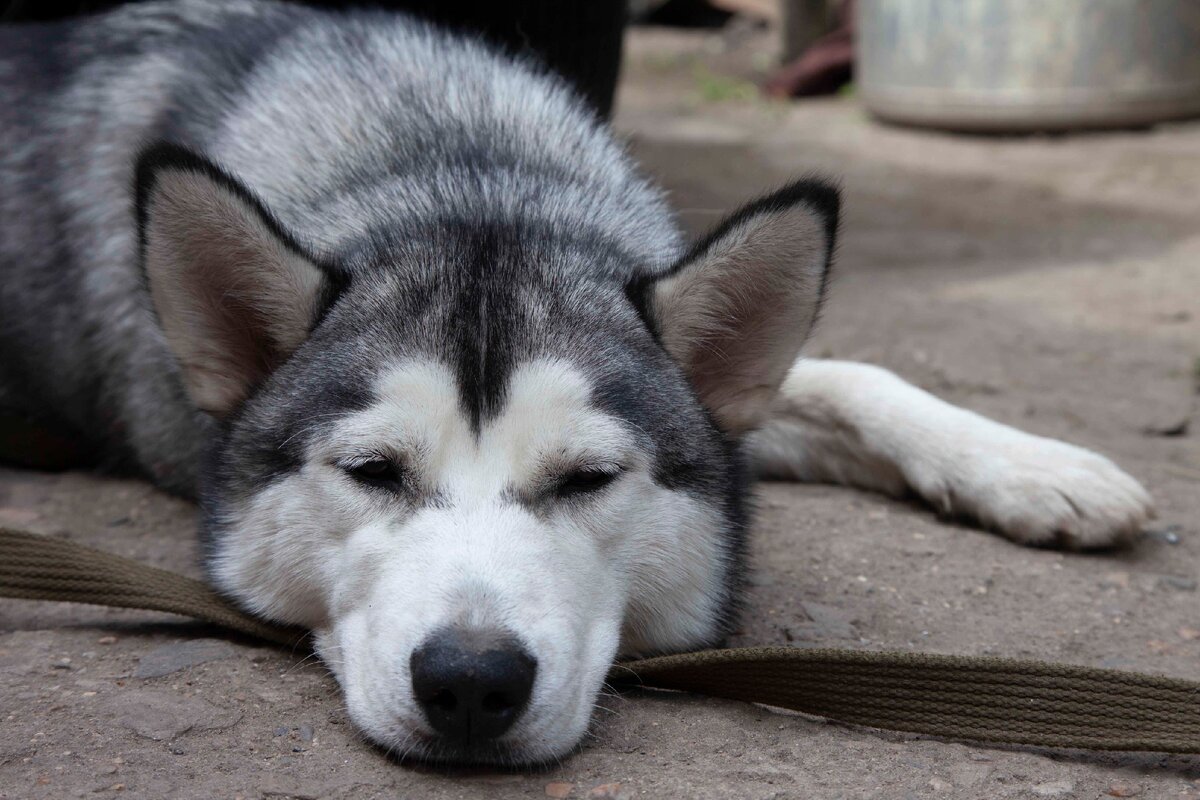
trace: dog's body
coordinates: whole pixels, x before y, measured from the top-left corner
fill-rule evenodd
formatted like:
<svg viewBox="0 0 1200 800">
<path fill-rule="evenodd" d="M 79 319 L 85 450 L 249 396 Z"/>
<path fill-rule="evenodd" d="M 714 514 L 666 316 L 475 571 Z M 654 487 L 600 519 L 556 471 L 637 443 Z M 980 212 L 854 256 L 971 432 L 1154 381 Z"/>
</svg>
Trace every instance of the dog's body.
<svg viewBox="0 0 1200 800">
<path fill-rule="evenodd" d="M 1019 541 L 1104 546 L 1132 534 L 1151 512 L 1145 491 L 1101 456 L 1009 429 L 947 405 L 872 366 L 795 360 L 820 303 L 836 228 L 837 193 L 820 181 L 802 181 L 747 207 L 689 250 L 660 194 L 638 174 L 605 129 L 556 78 L 403 16 L 364 12 L 341 15 L 269 3 L 194 0 L 138 6 L 82 22 L 0 31 L 0 408 L 52 421 L 172 491 L 201 497 L 210 576 L 220 589 L 259 614 L 313 628 L 356 721 L 375 742 L 423 757 L 532 761 L 560 755 L 580 739 L 611 657 L 677 650 L 719 643 L 737 607 L 749 462 L 763 475 L 847 483 L 897 494 L 912 490 L 944 511 L 969 515 Z"/>
</svg>

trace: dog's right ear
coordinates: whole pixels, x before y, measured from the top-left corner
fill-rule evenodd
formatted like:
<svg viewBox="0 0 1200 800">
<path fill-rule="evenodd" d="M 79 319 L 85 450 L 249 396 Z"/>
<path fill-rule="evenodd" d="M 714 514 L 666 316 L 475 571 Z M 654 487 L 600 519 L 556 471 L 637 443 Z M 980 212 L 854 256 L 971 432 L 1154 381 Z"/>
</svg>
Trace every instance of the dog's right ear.
<svg viewBox="0 0 1200 800">
<path fill-rule="evenodd" d="M 774 397 L 811 330 L 823 297 L 835 243 L 840 203 L 837 188 L 823 180 L 803 179 L 743 207 L 723 222 L 665 275 L 629 289 L 631 299 L 658 335 L 664 348 L 680 365 L 717 424 L 730 435 L 741 436 L 761 424 Z"/>
<path fill-rule="evenodd" d="M 135 178 L 142 270 L 166 340 L 180 364 L 186 388 L 196 407 L 220 417 L 231 413 L 267 375 L 304 341 L 334 294 L 330 274 L 307 256 L 250 191 L 209 161 L 178 146 L 162 144 L 145 151 L 139 160 Z"/>
</svg>

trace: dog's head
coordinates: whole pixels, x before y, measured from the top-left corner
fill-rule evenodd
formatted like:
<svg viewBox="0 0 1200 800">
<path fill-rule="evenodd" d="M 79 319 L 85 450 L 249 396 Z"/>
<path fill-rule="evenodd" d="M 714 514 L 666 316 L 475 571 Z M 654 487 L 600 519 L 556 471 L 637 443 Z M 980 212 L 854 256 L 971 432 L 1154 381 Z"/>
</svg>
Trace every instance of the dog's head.
<svg viewBox="0 0 1200 800">
<path fill-rule="evenodd" d="M 744 518 L 737 440 L 761 420 L 817 315 L 838 216 L 836 192 L 820 182 L 801 182 L 742 209 L 662 274 L 652 274 L 597 237 L 481 218 L 404 225 L 328 259 L 311 256 L 236 180 L 196 157 L 161 149 L 142 159 L 138 196 L 143 264 L 155 311 L 192 401 L 220 423 L 202 493 L 211 578 L 221 590 L 263 617 L 313 628 L 318 650 L 343 687 L 351 717 L 372 740 L 403 755 L 450 760 L 534 762 L 560 756 L 580 741 L 613 657 L 717 644 L 727 631 L 738 588 Z"/>
</svg>

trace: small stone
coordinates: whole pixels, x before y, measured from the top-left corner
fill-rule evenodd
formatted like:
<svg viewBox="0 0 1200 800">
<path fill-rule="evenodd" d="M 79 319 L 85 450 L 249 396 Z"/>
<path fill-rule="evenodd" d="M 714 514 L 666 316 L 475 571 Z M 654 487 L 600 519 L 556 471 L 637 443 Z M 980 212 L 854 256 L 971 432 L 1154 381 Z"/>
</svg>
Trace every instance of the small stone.
<svg viewBox="0 0 1200 800">
<path fill-rule="evenodd" d="M 1179 534 L 1182 530 L 1182 525 L 1174 524 L 1161 529 L 1153 529 L 1145 531 L 1145 536 L 1149 538 L 1155 539 L 1169 545 L 1179 545 L 1181 538 Z"/>
<path fill-rule="evenodd" d="M 1046 782 L 1037 784 L 1030 788 L 1032 793 L 1040 797 L 1057 797 L 1067 795 L 1074 791 L 1075 785 L 1073 781 L 1065 780 Z"/>
<path fill-rule="evenodd" d="M 546 785 L 544 790 L 545 796 L 558 800 L 562 800 L 570 795 L 575 784 L 564 782 L 551 782 Z"/>
<path fill-rule="evenodd" d="M 623 788 L 621 783 L 609 783 L 599 785 L 591 789 L 587 796 L 596 800 L 628 800 L 632 797 L 631 792 Z"/>
<path fill-rule="evenodd" d="M 123 692 L 113 696 L 108 701 L 104 709 L 117 724 L 145 738 L 160 741 L 166 741 L 193 730 L 216 730 L 231 727 L 241 720 L 240 711 L 219 708 L 198 697 L 184 697 L 168 691 L 147 690 Z"/>
<path fill-rule="evenodd" d="M 312 742 L 314 737 L 314 730 L 312 726 L 307 724 L 302 724 L 298 729 L 298 735 L 301 741 L 308 742 Z"/>
<path fill-rule="evenodd" d="M 134 677 L 143 679 L 159 677 L 200 664 L 231 657 L 236 654 L 236 650 L 226 642 L 213 639 L 200 639 L 159 647 L 142 657 L 134 673 Z"/>
<path fill-rule="evenodd" d="M 1180 628 L 1178 632 L 1181 638 L 1190 641 L 1200 639 L 1200 630 L 1184 626 Z"/>
<path fill-rule="evenodd" d="M 289 732 L 289 728 L 285 726 L 279 726 L 274 729 L 273 734 L 276 738 L 277 737 L 285 735 Z"/>
<path fill-rule="evenodd" d="M 64 658 L 52 664 L 52 668 L 58 670 L 68 670 L 72 669 L 70 658 Z"/>
<path fill-rule="evenodd" d="M 106 635 L 101 637 L 97 641 L 97 643 L 103 645 L 110 645 L 114 644 L 118 641 L 118 637 L 111 635 Z"/>
<path fill-rule="evenodd" d="M 945 792 L 952 788 L 952 784 L 938 777 L 935 777 L 929 780 L 929 787 L 935 792 Z"/>
<path fill-rule="evenodd" d="M 1114 571 L 1106 574 L 1100 582 L 1100 587 L 1106 589 L 1128 589 L 1130 585 L 1130 573 L 1123 571 Z"/>
<path fill-rule="evenodd" d="M 1190 578 L 1179 576 L 1163 576 L 1158 580 L 1161 586 L 1179 591 L 1192 592 L 1196 591 L 1198 585 L 1197 580 Z"/>
<path fill-rule="evenodd" d="M 859 635 L 854 623 L 853 615 L 834 606 L 808 601 L 799 604 L 808 620 L 786 627 L 785 637 L 789 641 L 820 642 L 835 639 L 857 640 Z"/>
<path fill-rule="evenodd" d="M 1112 784 L 1105 793 L 1109 796 L 1123 798 L 1134 797 L 1141 793 L 1140 787 L 1135 786 L 1128 784 Z"/>
<path fill-rule="evenodd" d="M 1167 421 L 1160 421 L 1142 427 L 1141 431 L 1144 436 L 1154 437 L 1173 438 L 1187 436 L 1191 421 L 1190 416 L 1172 417 Z"/>
</svg>

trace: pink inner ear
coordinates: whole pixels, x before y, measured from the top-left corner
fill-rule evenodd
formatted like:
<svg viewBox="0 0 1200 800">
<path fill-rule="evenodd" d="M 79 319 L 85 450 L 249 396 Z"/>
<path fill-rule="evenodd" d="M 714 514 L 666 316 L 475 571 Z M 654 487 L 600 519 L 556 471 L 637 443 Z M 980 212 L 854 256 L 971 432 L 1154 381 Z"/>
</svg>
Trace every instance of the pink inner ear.
<svg viewBox="0 0 1200 800">
<path fill-rule="evenodd" d="M 225 414 L 243 400 L 252 387 L 264 379 L 280 360 L 280 355 L 267 334 L 268 326 L 263 317 L 235 286 L 239 282 L 232 274 L 243 261 L 230 262 L 217 257 L 217 251 L 205 249 L 203 244 L 215 244 L 211 241 L 200 245 L 200 250 L 181 243 L 183 249 L 192 250 L 191 256 L 176 276 L 177 288 L 155 293 L 163 296 L 158 303 L 168 339 L 180 360 L 189 390 L 198 406 L 214 414 Z"/>
<path fill-rule="evenodd" d="M 237 279 L 228 274 L 236 270 L 235 264 L 215 260 L 181 277 L 184 289 L 193 299 L 197 335 L 204 338 L 192 345 L 204 354 L 210 370 L 217 365 L 227 381 L 247 387 L 260 381 L 278 362 L 280 356 L 267 335 L 268 325 L 261 311 L 257 311 L 236 287 Z"/>
<path fill-rule="evenodd" d="M 664 344 L 688 374 L 699 397 L 725 430 L 739 434 L 757 425 L 796 358 L 814 322 L 826 266 L 826 234 L 821 220 L 804 204 L 769 210 L 733 225 L 693 261 L 656 287 L 655 307 L 663 332 Z"/>
</svg>

